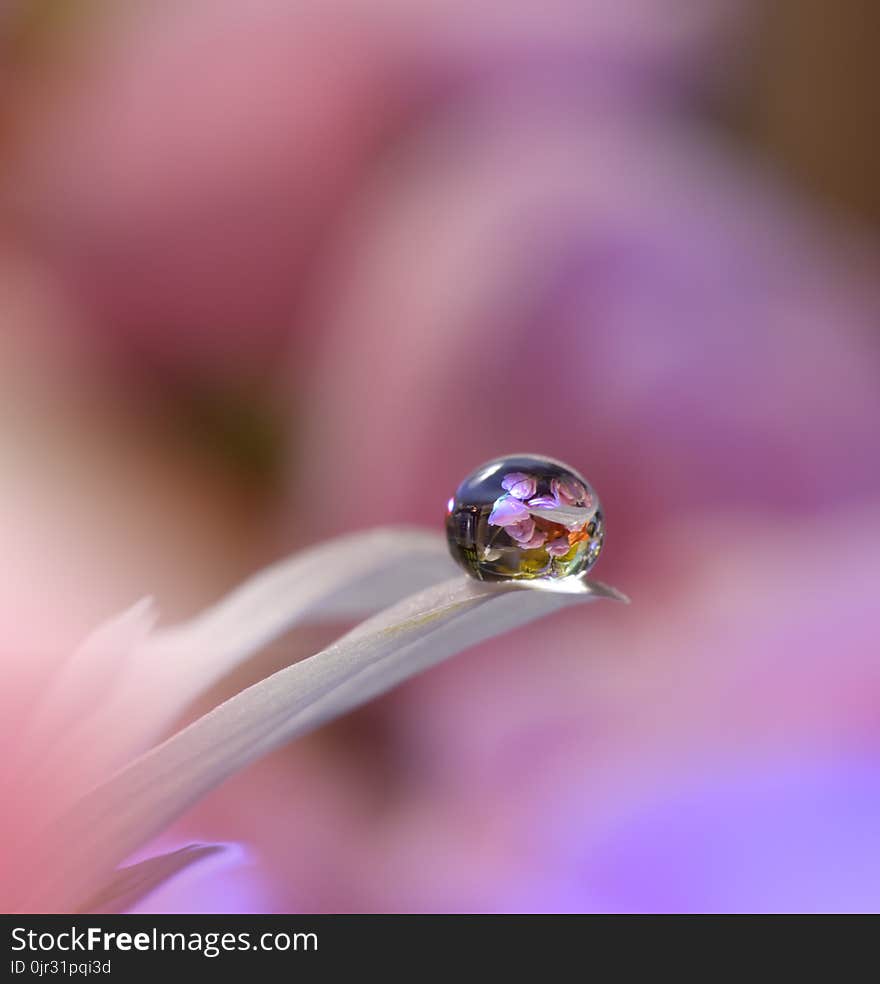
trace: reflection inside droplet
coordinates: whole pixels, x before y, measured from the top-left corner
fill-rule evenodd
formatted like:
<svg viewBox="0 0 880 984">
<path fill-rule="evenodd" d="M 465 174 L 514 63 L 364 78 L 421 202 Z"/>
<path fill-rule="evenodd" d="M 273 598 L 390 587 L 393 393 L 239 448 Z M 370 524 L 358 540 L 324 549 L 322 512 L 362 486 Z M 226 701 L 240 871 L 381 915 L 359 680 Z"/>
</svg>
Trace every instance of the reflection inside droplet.
<svg viewBox="0 0 880 984">
<path fill-rule="evenodd" d="M 596 563 L 602 548 L 605 526 L 597 495 L 584 478 L 568 466 L 548 458 L 532 455 L 513 455 L 490 462 L 477 469 L 461 483 L 447 509 L 447 535 L 452 556 L 469 574 L 481 580 L 543 580 L 558 581 L 583 575 Z"/>
</svg>

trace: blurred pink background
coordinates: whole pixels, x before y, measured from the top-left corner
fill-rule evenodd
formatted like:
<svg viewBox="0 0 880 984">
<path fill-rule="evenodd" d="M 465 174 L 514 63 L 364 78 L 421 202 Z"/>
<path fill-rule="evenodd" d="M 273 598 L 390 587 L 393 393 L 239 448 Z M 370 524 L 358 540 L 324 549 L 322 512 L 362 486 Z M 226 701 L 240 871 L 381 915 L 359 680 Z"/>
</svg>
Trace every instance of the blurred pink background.
<svg viewBox="0 0 880 984">
<path fill-rule="evenodd" d="M 185 816 L 157 847 L 195 838 L 241 843 L 233 863 L 196 867 L 143 902 L 140 911 L 842 911 L 880 908 L 880 657 L 877 596 L 880 549 L 880 182 L 867 114 L 878 81 L 867 76 L 866 26 L 851 12 L 828 37 L 819 0 L 767 10 L 734 0 L 688 5 L 603 0 L 255 2 L 188 0 L 176 4 L 20 1 L 0 7 L 0 466 L 2 739 L 10 744 L 58 662 L 95 623 L 150 593 L 167 621 L 188 617 L 268 561 L 336 533 L 395 522 L 442 529 L 444 503 L 462 476 L 487 458 L 519 450 L 555 455 L 584 472 L 602 496 L 610 532 L 596 575 L 632 595 L 632 606 L 592 605 L 475 649 L 235 777 Z M 231 689 L 324 643 L 314 630 L 273 649 L 228 685 Z M 33 819 L 23 804 L 3 820 L 6 851 Z"/>
</svg>

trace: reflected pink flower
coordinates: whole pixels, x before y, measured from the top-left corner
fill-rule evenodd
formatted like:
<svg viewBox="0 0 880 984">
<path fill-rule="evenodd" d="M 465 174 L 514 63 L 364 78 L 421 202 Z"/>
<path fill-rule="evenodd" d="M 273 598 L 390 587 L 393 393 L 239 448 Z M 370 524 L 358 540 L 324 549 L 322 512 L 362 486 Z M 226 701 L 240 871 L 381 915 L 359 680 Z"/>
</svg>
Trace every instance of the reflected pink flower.
<svg viewBox="0 0 880 984">
<path fill-rule="evenodd" d="M 546 538 L 546 534 L 536 529 L 534 521 L 531 518 L 504 528 L 507 533 L 522 549 L 535 549 L 543 545 Z"/>
<path fill-rule="evenodd" d="M 535 525 L 533 520 L 530 518 L 510 525 L 504 528 L 510 537 L 520 542 L 528 541 L 533 536 L 535 529 Z"/>
<path fill-rule="evenodd" d="M 515 472 L 506 474 L 502 481 L 501 486 L 510 493 L 510 495 L 520 500 L 526 500 L 533 496 L 536 490 L 536 479 L 532 476 L 522 473 Z"/>
<path fill-rule="evenodd" d="M 546 533 L 536 529 L 532 522 L 533 530 L 530 536 L 526 537 L 514 537 L 517 541 L 522 549 L 537 549 L 544 545 L 546 538 Z"/>
<path fill-rule="evenodd" d="M 563 556 L 568 553 L 571 547 L 567 537 L 561 537 L 551 541 L 546 544 L 547 553 L 552 557 L 558 557 Z"/>
<path fill-rule="evenodd" d="M 557 500 L 567 505 L 574 505 L 583 502 L 589 507 L 591 504 L 590 499 L 582 483 L 572 478 L 554 478 L 551 483 L 551 489 L 553 494 Z"/>
<path fill-rule="evenodd" d="M 539 531 L 526 506 L 511 493 L 500 497 L 496 502 L 488 520 L 489 524 L 502 527 L 509 536 L 523 549 L 535 549 L 543 545 L 546 539 L 546 533 Z M 516 478 L 509 484 L 525 492 L 530 482 L 534 490 L 535 480 L 519 473 L 513 473 L 506 478 Z"/>
<path fill-rule="evenodd" d="M 537 529 L 527 507 L 512 495 L 504 495 L 495 501 L 495 506 L 489 516 L 489 526 L 500 526 L 504 528 L 504 532 L 524 550 L 535 550 L 543 545 L 548 535 Z M 533 486 L 535 479 L 531 479 Z"/>
<path fill-rule="evenodd" d="M 517 499 L 509 495 L 505 495 L 496 500 L 492 511 L 488 519 L 489 525 L 500 526 L 509 529 L 514 526 L 528 522 L 533 524 L 527 507 Z"/>
</svg>

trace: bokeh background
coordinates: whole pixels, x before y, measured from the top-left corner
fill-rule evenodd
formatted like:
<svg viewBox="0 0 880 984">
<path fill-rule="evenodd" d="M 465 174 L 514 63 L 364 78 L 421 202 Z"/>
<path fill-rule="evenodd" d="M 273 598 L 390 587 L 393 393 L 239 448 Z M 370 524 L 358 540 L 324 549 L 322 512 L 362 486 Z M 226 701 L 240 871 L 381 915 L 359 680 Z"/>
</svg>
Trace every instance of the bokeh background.
<svg viewBox="0 0 880 984">
<path fill-rule="evenodd" d="M 464 473 L 499 453 L 528 450 L 560 457 L 585 473 L 603 496 L 610 533 L 597 575 L 632 595 L 632 606 L 592 605 L 477 648 L 235 777 L 188 813 L 158 846 L 200 838 L 242 844 L 223 865 L 199 865 L 140 905 L 142 911 L 841 911 L 880 909 L 880 143 L 877 125 L 879 8 L 865 0 L 787 0 L 781 3 L 578 0 L 259 0 L 2 0 L 0 11 L 0 619 L 3 741 L 9 744 L 63 655 L 98 621 L 151 593 L 167 622 L 191 616 L 263 564 L 336 533 L 395 522 L 441 529 L 444 503 Z M 223 685 L 229 692 L 325 642 L 318 628 L 286 640 Z"/>
</svg>

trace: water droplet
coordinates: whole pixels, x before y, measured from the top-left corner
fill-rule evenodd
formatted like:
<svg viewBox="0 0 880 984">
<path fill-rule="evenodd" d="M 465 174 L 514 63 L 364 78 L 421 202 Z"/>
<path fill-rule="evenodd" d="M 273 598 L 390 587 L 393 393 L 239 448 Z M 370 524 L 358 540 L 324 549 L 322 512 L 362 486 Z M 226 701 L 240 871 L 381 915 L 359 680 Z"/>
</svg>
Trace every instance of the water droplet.
<svg viewBox="0 0 880 984">
<path fill-rule="evenodd" d="M 597 495 L 586 480 L 571 468 L 555 460 L 535 455 L 513 455 L 488 462 L 477 469 L 459 485 L 447 511 L 447 535 L 452 556 L 470 575 L 480 580 L 537 579 L 555 580 L 585 574 L 598 560 L 605 534 L 605 524 Z"/>
</svg>

